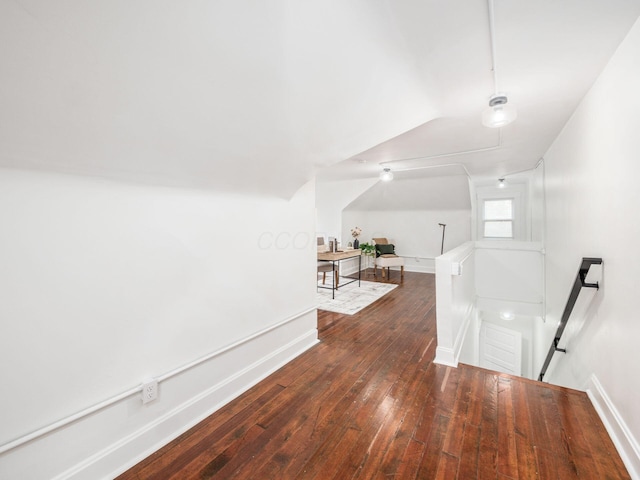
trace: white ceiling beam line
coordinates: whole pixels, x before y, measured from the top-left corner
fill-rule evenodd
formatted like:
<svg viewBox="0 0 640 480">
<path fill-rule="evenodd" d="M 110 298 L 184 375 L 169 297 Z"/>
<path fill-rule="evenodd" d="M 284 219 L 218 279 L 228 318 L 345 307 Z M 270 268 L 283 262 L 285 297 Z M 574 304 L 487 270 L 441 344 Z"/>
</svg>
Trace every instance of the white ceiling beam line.
<svg viewBox="0 0 640 480">
<path fill-rule="evenodd" d="M 427 169 L 443 168 L 450 167 L 461 167 L 464 171 L 466 176 L 471 180 L 471 176 L 466 167 L 463 163 L 450 163 L 446 164 L 428 165 L 423 166 L 419 166 L 400 168 L 394 168 L 393 171 L 396 172 L 412 171 L 416 170 Z"/>
<path fill-rule="evenodd" d="M 379 163 L 381 167 L 393 168 L 394 171 L 400 171 L 412 169 L 436 167 L 441 166 L 446 166 L 441 164 L 435 165 L 411 167 L 401 168 L 392 166 L 401 162 L 406 162 L 444 158 L 461 155 L 466 155 L 491 151 L 501 148 L 502 144 L 502 130 L 498 130 L 498 143 L 493 146 L 474 149 L 434 155 L 392 160 Z M 447 165 L 453 165 L 452 163 Z"/>
<path fill-rule="evenodd" d="M 502 175 L 499 177 L 504 179 L 504 178 L 522 173 L 535 171 L 544 161 L 544 157 L 541 157 L 533 167 L 516 171 L 510 172 Z"/>
</svg>

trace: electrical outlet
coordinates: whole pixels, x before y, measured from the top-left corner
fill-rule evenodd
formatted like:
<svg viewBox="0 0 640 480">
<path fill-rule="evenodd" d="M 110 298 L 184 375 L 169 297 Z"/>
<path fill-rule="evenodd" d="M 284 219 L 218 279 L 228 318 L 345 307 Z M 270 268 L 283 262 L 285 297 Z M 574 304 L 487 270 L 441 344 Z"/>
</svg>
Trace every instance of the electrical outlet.
<svg viewBox="0 0 640 480">
<path fill-rule="evenodd" d="M 148 379 L 143 382 L 142 387 L 142 400 L 143 404 L 149 403 L 157 398 L 158 392 L 158 384 L 157 380 L 153 379 Z"/>
</svg>

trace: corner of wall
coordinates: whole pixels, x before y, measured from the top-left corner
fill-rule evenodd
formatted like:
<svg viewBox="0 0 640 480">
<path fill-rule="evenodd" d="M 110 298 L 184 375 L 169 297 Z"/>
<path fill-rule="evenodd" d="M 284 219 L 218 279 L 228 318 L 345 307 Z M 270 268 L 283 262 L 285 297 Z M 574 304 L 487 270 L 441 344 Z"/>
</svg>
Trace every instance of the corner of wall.
<svg viewBox="0 0 640 480">
<path fill-rule="evenodd" d="M 603 387 L 594 374 L 589 379 L 586 390 L 587 394 L 599 416 L 603 422 L 630 475 L 634 479 L 640 479 L 640 446 L 607 394 Z"/>
</svg>

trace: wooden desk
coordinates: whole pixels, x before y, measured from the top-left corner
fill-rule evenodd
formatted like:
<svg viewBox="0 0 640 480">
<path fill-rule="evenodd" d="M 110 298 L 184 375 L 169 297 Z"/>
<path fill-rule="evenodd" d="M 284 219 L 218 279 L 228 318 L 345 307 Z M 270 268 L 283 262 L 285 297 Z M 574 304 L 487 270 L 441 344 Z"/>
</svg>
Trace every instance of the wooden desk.
<svg viewBox="0 0 640 480">
<path fill-rule="evenodd" d="M 329 287 L 318 285 L 319 288 L 332 289 L 332 298 L 335 299 L 335 290 L 342 286 L 358 281 L 360 287 L 361 275 L 361 249 L 350 249 L 352 250 L 347 250 L 335 252 L 317 252 L 317 261 L 331 261 L 335 270 L 335 263 L 351 258 L 358 258 L 358 279 L 353 279 L 341 285 L 336 285 L 332 274 L 332 285 Z"/>
</svg>

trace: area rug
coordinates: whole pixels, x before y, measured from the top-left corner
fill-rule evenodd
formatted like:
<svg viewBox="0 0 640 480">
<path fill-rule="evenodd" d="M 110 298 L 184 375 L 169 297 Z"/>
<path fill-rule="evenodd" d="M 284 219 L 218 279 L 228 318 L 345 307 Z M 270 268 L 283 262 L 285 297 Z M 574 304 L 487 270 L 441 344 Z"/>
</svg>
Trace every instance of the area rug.
<svg viewBox="0 0 640 480">
<path fill-rule="evenodd" d="M 330 311 L 343 314 L 352 315 L 366 307 L 398 286 L 397 285 L 384 283 L 361 281 L 360 288 L 357 281 L 340 287 L 335 292 L 335 299 L 332 299 L 332 289 L 317 288 L 318 309 Z M 352 279 L 341 277 L 339 285 Z M 320 278 L 317 285 L 323 285 Z M 330 286 L 329 281 L 325 286 Z"/>
</svg>

